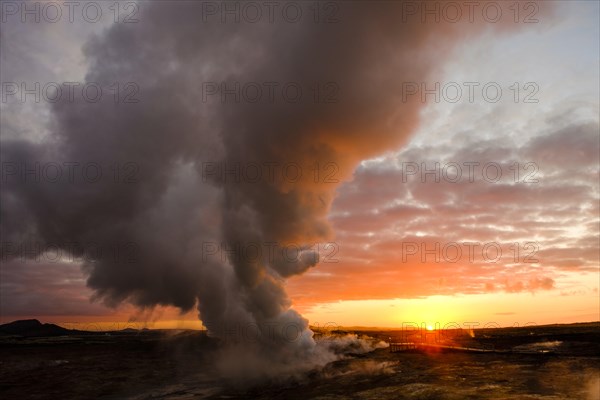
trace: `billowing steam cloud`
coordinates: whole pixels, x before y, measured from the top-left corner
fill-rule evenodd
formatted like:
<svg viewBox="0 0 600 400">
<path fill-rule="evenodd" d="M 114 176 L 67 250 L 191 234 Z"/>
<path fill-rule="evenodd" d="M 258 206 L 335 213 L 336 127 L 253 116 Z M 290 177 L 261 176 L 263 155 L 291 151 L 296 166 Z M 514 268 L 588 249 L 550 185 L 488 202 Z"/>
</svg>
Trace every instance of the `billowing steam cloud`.
<svg viewBox="0 0 600 400">
<path fill-rule="evenodd" d="M 43 142 L 4 141 L 1 160 L 18 165 L 72 164 L 74 169 L 96 163 L 104 175 L 93 182 L 83 181 L 36 182 L 12 176 L 2 188 L 2 237 L 16 243 L 33 240 L 66 248 L 69 243 L 92 243 L 103 255 L 83 262 L 96 298 L 112 306 L 127 301 L 141 307 L 170 304 L 186 311 L 198 306 L 200 318 L 216 336 L 250 342 L 254 351 L 232 355 L 241 375 L 248 374 L 245 359 L 257 375 L 290 371 L 315 362 L 315 344 L 306 320 L 294 311 L 284 289 L 284 279 L 313 267 L 319 260 L 310 245 L 333 238 L 327 217 L 337 184 L 349 178 L 358 161 L 400 146 L 415 128 L 422 105 L 418 96 L 402 99 L 403 82 L 424 82 L 459 39 L 481 30 L 483 23 L 423 23 L 418 16 L 403 20 L 403 2 L 363 2 L 337 3 L 336 22 L 316 23 L 310 15 L 292 24 L 276 14 L 273 23 L 266 17 L 254 24 L 246 21 L 222 23 L 221 13 L 208 14 L 204 2 L 143 2 L 137 24 L 117 24 L 88 42 L 84 51 L 91 65 L 85 80 L 106 87 L 121 83 L 120 100 L 106 93 L 99 102 L 63 100 L 53 105 L 54 135 Z M 263 249 L 259 257 L 232 255 L 232 249 L 254 245 Z M 259 179 L 236 176 L 234 170 L 258 165 Z M 279 250 L 293 245 L 300 249 L 298 257 L 286 257 L 279 251 L 263 251 L 272 244 Z M 79 256 L 84 251 L 71 245 L 69 251 Z M 140 102 L 122 102 L 125 95 Z M 230 256 L 222 257 L 224 247 Z"/>
</svg>

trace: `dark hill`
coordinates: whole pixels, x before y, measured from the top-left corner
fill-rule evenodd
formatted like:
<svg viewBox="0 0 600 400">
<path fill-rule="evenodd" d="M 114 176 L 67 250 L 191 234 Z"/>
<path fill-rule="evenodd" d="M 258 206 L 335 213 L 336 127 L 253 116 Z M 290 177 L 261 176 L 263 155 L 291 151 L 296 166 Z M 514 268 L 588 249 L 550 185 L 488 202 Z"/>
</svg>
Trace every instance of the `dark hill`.
<svg viewBox="0 0 600 400">
<path fill-rule="evenodd" d="M 74 332 L 72 331 L 53 324 L 47 323 L 43 324 L 34 318 L 29 320 L 20 320 L 0 325 L 0 335 L 16 335 L 28 337 L 59 336 L 67 335 Z"/>
</svg>

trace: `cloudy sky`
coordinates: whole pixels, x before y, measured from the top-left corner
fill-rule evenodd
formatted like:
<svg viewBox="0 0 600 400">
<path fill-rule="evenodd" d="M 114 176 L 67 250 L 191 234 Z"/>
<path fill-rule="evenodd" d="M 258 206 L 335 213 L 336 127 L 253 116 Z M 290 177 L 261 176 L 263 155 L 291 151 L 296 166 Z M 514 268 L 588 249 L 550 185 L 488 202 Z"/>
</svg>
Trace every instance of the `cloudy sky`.
<svg viewBox="0 0 600 400">
<path fill-rule="evenodd" d="M 314 9 L 302 8 L 305 21 L 291 23 L 275 11 L 274 20 L 248 21 L 256 14 L 220 14 L 220 3 L 209 2 L 190 11 L 188 2 L 120 2 L 118 19 L 104 2 L 84 16 L 76 9 L 71 23 L 65 7 L 40 8 L 40 20 L 21 12 L 32 3 L 3 4 L 0 36 L 2 160 L 2 251 L 0 319 L 4 322 L 27 317 L 66 324 L 149 323 L 159 327 L 200 326 L 199 317 L 220 321 L 215 314 L 272 318 L 292 307 L 314 324 L 397 326 L 407 323 L 539 324 L 598 320 L 600 316 L 599 58 L 599 7 L 597 2 L 548 2 L 537 10 L 519 2 L 519 16 L 503 2 L 501 22 L 493 23 L 474 12 L 475 23 L 435 20 L 433 14 L 411 14 L 412 8 L 363 5 L 360 11 L 341 3 L 320 9 L 319 19 L 333 14 L 334 20 L 314 22 Z M 319 253 L 318 262 L 268 259 L 265 266 L 223 259 L 222 242 L 300 247 L 306 257 Z M 248 166 L 258 160 L 302 168 L 304 178 L 255 183 L 246 175 L 233 182 L 212 182 L 212 166 Z M 297 106 L 275 91 L 274 102 L 252 104 L 253 82 L 317 84 L 313 103 Z M 69 181 L 64 163 L 99 164 L 104 176 L 99 180 Z M 92 81 L 104 88 L 101 102 L 81 98 L 80 87 Z M 221 94 L 220 82 L 241 82 L 240 102 Z M 66 98 L 64 82 L 79 82 L 73 102 Z M 112 260 L 89 261 L 98 245 Z M 62 165 L 64 176 L 52 181 L 52 162 Z M 63 88 L 61 99 L 53 101 L 54 83 Z M 34 89 L 40 86 L 39 101 L 23 89 Z M 97 22 L 89 22 L 97 9 L 102 15 Z"/>
</svg>

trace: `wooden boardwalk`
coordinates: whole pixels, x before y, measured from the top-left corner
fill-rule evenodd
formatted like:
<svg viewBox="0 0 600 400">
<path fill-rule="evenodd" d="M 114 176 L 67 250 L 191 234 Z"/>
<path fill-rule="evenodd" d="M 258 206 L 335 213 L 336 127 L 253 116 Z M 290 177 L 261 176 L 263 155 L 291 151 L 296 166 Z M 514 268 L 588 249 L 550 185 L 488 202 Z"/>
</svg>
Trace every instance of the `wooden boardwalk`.
<svg viewBox="0 0 600 400">
<path fill-rule="evenodd" d="M 390 352 L 399 352 L 411 350 L 418 350 L 422 351 L 431 350 L 441 350 L 452 351 L 465 352 L 488 353 L 503 353 L 510 352 L 507 350 L 500 350 L 455 346 L 443 345 L 426 343 L 406 342 L 399 343 L 390 343 Z"/>
<path fill-rule="evenodd" d="M 417 348 L 417 344 L 412 342 L 405 342 L 403 343 L 390 343 L 390 347 L 389 348 L 392 353 L 405 351 L 410 350 L 416 350 Z"/>
<path fill-rule="evenodd" d="M 434 350 L 439 351 L 469 352 L 472 353 L 502 353 L 525 354 L 551 354 L 555 352 L 549 350 L 542 350 L 536 351 L 526 350 L 518 351 L 510 350 L 490 349 L 455 346 L 443 345 L 426 343 L 408 342 L 391 342 L 389 348 L 390 352 L 394 353 L 413 350 L 420 351 Z"/>
</svg>

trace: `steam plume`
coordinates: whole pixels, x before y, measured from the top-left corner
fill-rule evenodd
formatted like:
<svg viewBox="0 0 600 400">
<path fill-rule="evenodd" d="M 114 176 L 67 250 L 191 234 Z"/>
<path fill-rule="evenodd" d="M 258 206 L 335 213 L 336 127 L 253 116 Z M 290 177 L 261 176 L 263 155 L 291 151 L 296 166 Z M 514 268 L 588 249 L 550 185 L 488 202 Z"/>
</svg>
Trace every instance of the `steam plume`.
<svg viewBox="0 0 600 400">
<path fill-rule="evenodd" d="M 2 231 L 5 240 L 21 241 L 31 237 L 44 243 L 93 243 L 103 250 L 135 243 L 135 262 L 105 256 L 83 264 L 96 298 L 112 305 L 127 301 L 143 308 L 170 304 L 184 311 L 197 307 L 201 319 L 214 335 L 243 342 L 244 353 L 229 364 L 224 356 L 224 370 L 237 364 L 239 375 L 249 374 L 249 364 L 258 376 L 294 371 L 330 360 L 317 355 L 308 322 L 292 309 L 284 288 L 285 278 L 305 272 L 319 261 L 310 245 L 334 238 L 326 218 L 338 183 L 348 179 L 359 161 L 400 146 L 417 125 L 421 103 L 418 96 L 402 99 L 402 82 L 424 82 L 460 39 L 482 30 L 481 24 L 423 23 L 418 16 L 402 21 L 403 2 L 341 2 L 336 23 L 316 23 L 308 17 L 295 24 L 278 19 L 256 23 L 222 23 L 220 16 L 207 18 L 201 2 L 144 2 L 138 24 L 116 24 L 84 46 L 90 67 L 85 80 L 108 87 L 115 83 L 135 82 L 139 88 L 139 103 L 115 103 L 113 96 L 105 96 L 98 103 L 61 101 L 53 105 L 54 135 L 41 143 L 5 140 L 2 147 L 2 161 L 31 165 L 36 162 L 94 162 L 104 167 L 104 178 L 94 183 L 10 181 L 2 190 Z M 302 257 L 290 261 L 279 253 L 258 258 L 206 256 L 206 243 L 230 247 L 272 243 L 281 248 L 292 245 L 302 248 Z M 228 89 L 249 83 L 276 83 L 275 101 L 248 102 L 228 95 L 224 104 L 217 95 L 206 99 L 207 91 L 224 83 Z M 257 164 L 262 168 L 263 180 L 228 179 L 206 173 L 213 162 L 224 168 Z M 295 179 L 266 179 L 265 165 L 298 167 L 302 174 Z M 109 165 L 118 169 L 124 165 L 135 165 L 136 182 L 107 179 Z M 284 100 L 279 89 L 291 82 L 304 90 L 298 102 Z M 314 85 L 329 83 L 327 97 L 315 97 Z M 327 180 L 325 166 L 335 173 Z"/>
</svg>

